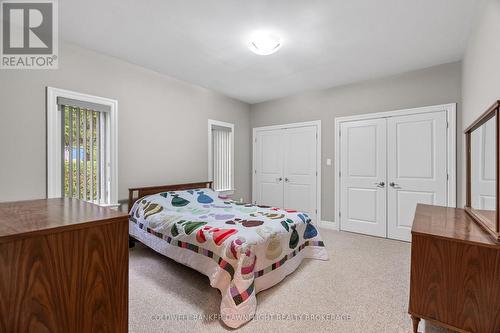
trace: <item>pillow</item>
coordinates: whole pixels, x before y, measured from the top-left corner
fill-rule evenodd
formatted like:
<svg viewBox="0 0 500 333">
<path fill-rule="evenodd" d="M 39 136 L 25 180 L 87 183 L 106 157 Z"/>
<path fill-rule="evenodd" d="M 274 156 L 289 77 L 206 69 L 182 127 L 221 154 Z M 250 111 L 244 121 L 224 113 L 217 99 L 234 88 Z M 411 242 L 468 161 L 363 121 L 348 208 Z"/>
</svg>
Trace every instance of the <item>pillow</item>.
<svg viewBox="0 0 500 333">
<path fill-rule="evenodd" d="M 186 206 L 190 203 L 207 204 L 222 200 L 217 192 L 209 188 L 201 188 L 197 189 L 193 189 L 176 191 L 171 191 L 159 193 L 159 195 L 172 200 L 167 200 L 175 207 L 181 207 Z"/>
</svg>

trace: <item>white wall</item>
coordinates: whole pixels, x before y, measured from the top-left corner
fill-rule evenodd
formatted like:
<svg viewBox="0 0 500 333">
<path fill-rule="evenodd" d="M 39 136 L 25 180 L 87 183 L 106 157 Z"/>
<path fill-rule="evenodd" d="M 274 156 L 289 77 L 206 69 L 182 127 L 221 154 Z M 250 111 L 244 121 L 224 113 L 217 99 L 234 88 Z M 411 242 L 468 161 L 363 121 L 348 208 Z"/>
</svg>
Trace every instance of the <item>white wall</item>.
<svg viewBox="0 0 500 333">
<path fill-rule="evenodd" d="M 309 92 L 250 106 L 206 89 L 174 79 L 126 62 L 66 43 L 61 46 L 60 70 L 50 71 L 0 71 L 0 201 L 20 200 L 46 197 L 46 142 L 45 87 L 50 86 L 113 98 L 119 100 L 119 198 L 125 198 L 127 187 L 134 186 L 202 180 L 207 178 L 206 120 L 210 118 L 235 123 L 236 133 L 235 183 L 237 188 L 236 196 L 249 200 L 251 183 L 250 136 L 253 127 L 319 119 L 323 121 L 322 207 L 324 220 L 333 220 L 333 169 L 325 166 L 325 158 L 333 158 L 333 117 L 453 102 L 459 102 L 458 126 L 460 139 L 462 132 L 460 127 L 465 128 L 496 99 L 500 98 L 499 78 L 500 74 L 500 0 L 489 0 L 485 6 L 476 28 L 469 41 L 463 63 L 453 63 L 379 79 L 319 91 Z M 463 174 L 461 140 L 459 140 L 458 174 Z M 459 202 L 463 202 L 463 182 L 459 182 Z"/>
<path fill-rule="evenodd" d="M 463 121 L 462 126 L 464 130 L 467 127 L 489 107 L 495 101 L 500 99 L 500 0 L 489 0 L 485 4 L 479 17 L 474 31 L 469 39 L 465 53 L 462 69 L 463 73 L 462 86 L 463 108 Z M 462 184 L 465 184 L 465 177 L 464 173 L 462 176 Z M 465 192 L 465 185 L 462 186 Z"/>
<path fill-rule="evenodd" d="M 60 55 L 60 68 L 56 70 L 34 70 L 30 71 L 10 70 L 0 70 L 0 201 L 6 201 L 42 198 L 46 197 L 46 123 L 45 86 L 51 86 L 116 99 L 119 104 L 119 199 L 127 198 L 127 189 L 132 186 L 153 185 L 207 180 L 208 170 L 207 119 L 215 119 L 235 124 L 235 174 L 236 198 L 242 197 L 246 200 L 250 200 L 250 118 L 248 105 L 209 90 L 174 79 L 126 62 L 69 44 L 62 44 Z"/>
<path fill-rule="evenodd" d="M 491 105 L 495 101 L 500 99 L 500 0 L 490 0 L 485 5 L 475 27 L 475 29 L 470 38 L 465 53 L 463 63 L 463 77 L 462 86 L 463 108 L 463 125 L 464 129 L 469 125 Z"/>
<path fill-rule="evenodd" d="M 334 168 L 326 166 L 326 158 L 334 159 L 334 117 L 377 112 L 448 103 L 458 103 L 458 124 L 461 124 L 460 110 L 461 94 L 461 64 L 457 62 L 442 65 L 389 77 L 323 90 L 304 93 L 251 106 L 251 126 L 255 127 L 313 120 L 322 120 L 322 220 L 334 221 Z M 463 155 L 457 154 L 460 162 Z M 461 153 L 461 146 L 457 152 Z"/>
</svg>

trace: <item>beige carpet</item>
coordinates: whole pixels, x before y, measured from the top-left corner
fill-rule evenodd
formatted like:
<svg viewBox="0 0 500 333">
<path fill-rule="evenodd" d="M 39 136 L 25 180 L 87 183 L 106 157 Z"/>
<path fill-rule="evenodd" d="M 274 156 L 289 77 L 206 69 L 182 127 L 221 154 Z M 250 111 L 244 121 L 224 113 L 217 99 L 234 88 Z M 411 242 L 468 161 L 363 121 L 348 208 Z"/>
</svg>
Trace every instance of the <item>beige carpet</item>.
<svg viewBox="0 0 500 333">
<path fill-rule="evenodd" d="M 407 313 L 408 297 L 410 244 L 403 242 L 328 230 L 320 230 L 330 255 L 330 261 L 304 260 L 298 270 L 277 285 L 257 295 L 257 319 L 236 330 L 238 332 L 325 332 L 411 332 L 411 321 Z M 137 245 L 130 253 L 130 302 L 129 327 L 131 332 L 222 332 L 231 331 L 214 317 L 219 313 L 220 296 L 219 291 L 210 287 L 208 277 L 156 253 L 142 245 Z M 425 327 L 425 332 L 445 332 L 431 327 Z M 322 320 L 312 320 L 312 316 L 323 315 Z"/>
</svg>

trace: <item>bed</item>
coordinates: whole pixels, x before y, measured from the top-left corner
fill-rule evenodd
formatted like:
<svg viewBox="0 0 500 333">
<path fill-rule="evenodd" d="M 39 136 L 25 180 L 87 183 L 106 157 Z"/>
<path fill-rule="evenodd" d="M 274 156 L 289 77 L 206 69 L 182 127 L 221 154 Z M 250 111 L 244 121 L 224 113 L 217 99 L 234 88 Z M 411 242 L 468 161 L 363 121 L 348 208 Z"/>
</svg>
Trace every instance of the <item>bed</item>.
<svg viewBox="0 0 500 333">
<path fill-rule="evenodd" d="M 235 202 L 217 194 L 211 187 L 211 182 L 137 188 L 129 189 L 129 232 L 132 237 L 154 250 L 208 276 L 211 286 L 219 289 L 221 293 L 220 319 L 229 327 L 236 328 L 252 319 L 256 310 L 256 293 L 275 285 L 296 269 L 304 258 L 328 260 L 327 252 L 316 228 L 307 214 L 291 210 L 284 210 L 279 208 Z"/>
</svg>

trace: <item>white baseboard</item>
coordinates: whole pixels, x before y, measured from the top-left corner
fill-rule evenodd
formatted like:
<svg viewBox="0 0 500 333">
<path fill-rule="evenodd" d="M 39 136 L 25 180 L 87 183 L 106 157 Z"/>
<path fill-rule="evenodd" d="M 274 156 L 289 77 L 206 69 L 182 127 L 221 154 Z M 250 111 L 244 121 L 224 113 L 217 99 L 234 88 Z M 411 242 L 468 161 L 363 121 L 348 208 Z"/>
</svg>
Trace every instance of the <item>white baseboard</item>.
<svg viewBox="0 0 500 333">
<path fill-rule="evenodd" d="M 333 221 L 320 221 L 319 226 L 320 228 L 332 230 L 339 231 L 339 227 L 338 223 L 337 223 Z"/>
</svg>

